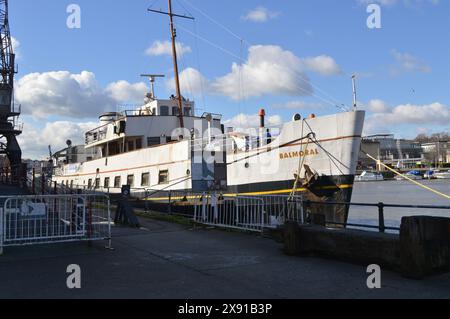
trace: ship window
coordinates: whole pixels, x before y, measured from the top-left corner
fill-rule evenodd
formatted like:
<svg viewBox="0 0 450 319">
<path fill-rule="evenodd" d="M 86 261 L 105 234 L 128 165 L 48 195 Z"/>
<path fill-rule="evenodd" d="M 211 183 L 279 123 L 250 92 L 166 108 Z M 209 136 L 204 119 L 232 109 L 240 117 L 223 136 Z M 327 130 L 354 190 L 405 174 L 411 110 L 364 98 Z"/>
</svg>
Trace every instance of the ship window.
<svg viewBox="0 0 450 319">
<path fill-rule="evenodd" d="M 169 107 L 167 106 L 161 106 L 160 109 L 160 116 L 169 116 Z"/>
<path fill-rule="evenodd" d="M 107 176 L 104 180 L 104 188 L 106 188 L 106 189 L 110 187 L 110 178 L 108 177 Z"/>
<path fill-rule="evenodd" d="M 70 182 L 70 188 L 73 188 L 74 186 L 74 182 L 72 179 Z"/>
<path fill-rule="evenodd" d="M 159 184 L 168 184 L 169 182 L 169 172 L 168 170 L 164 170 L 159 172 Z"/>
<path fill-rule="evenodd" d="M 159 137 L 150 137 L 148 138 L 147 139 L 147 146 L 149 147 L 153 146 L 160 145 L 161 141 L 161 138 Z"/>
<path fill-rule="evenodd" d="M 136 149 L 138 150 L 142 149 L 142 139 L 137 139 L 136 142 Z"/>
<path fill-rule="evenodd" d="M 141 186 L 150 186 L 150 174 L 148 173 L 143 173 L 141 179 Z"/>
<path fill-rule="evenodd" d="M 127 178 L 127 185 L 133 187 L 134 185 L 134 175 L 128 175 Z"/>
<path fill-rule="evenodd" d="M 122 177 L 118 176 L 116 178 L 115 176 L 114 184 L 114 188 L 121 188 L 121 178 Z"/>
<path fill-rule="evenodd" d="M 174 116 L 178 116 L 179 114 L 179 107 L 172 107 L 172 115 Z"/>
<path fill-rule="evenodd" d="M 128 152 L 134 151 L 135 147 L 134 146 L 134 141 L 132 140 L 133 141 L 129 141 L 128 144 Z"/>
<path fill-rule="evenodd" d="M 95 189 L 99 189 L 100 188 L 100 184 L 101 182 L 100 178 L 96 178 L 95 181 Z"/>
<path fill-rule="evenodd" d="M 89 179 L 88 182 L 88 189 L 91 189 L 92 187 L 92 179 Z"/>
<path fill-rule="evenodd" d="M 152 110 L 152 114 L 155 115 L 156 115 L 156 108 L 153 108 Z"/>
<path fill-rule="evenodd" d="M 189 107 L 185 107 L 184 110 L 184 115 L 187 116 L 191 116 L 191 108 Z"/>
</svg>

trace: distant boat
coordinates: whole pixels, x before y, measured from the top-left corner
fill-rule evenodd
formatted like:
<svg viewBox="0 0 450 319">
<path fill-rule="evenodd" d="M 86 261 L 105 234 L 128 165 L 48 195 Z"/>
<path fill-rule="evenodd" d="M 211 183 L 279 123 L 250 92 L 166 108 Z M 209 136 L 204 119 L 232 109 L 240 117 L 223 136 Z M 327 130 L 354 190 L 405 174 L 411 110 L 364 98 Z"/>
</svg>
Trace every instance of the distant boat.
<svg viewBox="0 0 450 319">
<path fill-rule="evenodd" d="M 439 171 L 434 170 L 430 170 L 428 171 L 424 174 L 424 178 L 427 179 L 437 179 L 436 175 Z"/>
<path fill-rule="evenodd" d="M 364 171 L 362 174 L 356 177 L 356 181 L 359 182 L 363 182 L 380 181 L 384 181 L 384 177 L 381 173 L 369 171 Z"/>
<path fill-rule="evenodd" d="M 405 174 L 404 175 L 410 179 L 415 180 L 419 180 L 423 179 L 422 175 L 420 171 L 411 171 Z M 397 176 L 395 179 L 399 181 L 402 181 L 406 179 L 401 176 Z"/>
<path fill-rule="evenodd" d="M 434 174 L 437 179 L 450 179 L 450 170 L 446 172 L 435 172 L 435 174 Z"/>
</svg>

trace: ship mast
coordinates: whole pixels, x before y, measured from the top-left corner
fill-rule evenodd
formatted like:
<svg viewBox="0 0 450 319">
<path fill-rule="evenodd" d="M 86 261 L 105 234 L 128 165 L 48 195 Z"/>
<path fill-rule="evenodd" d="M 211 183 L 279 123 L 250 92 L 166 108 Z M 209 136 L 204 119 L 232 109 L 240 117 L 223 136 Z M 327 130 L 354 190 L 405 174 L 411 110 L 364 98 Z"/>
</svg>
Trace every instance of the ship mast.
<svg viewBox="0 0 450 319">
<path fill-rule="evenodd" d="M 183 102 L 181 92 L 179 74 L 177 54 L 176 45 L 176 30 L 174 26 L 174 22 L 173 18 L 178 17 L 193 20 L 195 18 L 182 15 L 174 14 L 172 8 L 172 0 L 168 0 L 168 12 L 164 12 L 159 10 L 148 9 L 148 11 L 163 14 L 168 15 L 170 19 L 170 26 L 172 47 L 172 51 L 174 68 L 177 99 L 178 102 L 179 112 L 180 127 L 184 129 L 183 106 Z"/>
</svg>

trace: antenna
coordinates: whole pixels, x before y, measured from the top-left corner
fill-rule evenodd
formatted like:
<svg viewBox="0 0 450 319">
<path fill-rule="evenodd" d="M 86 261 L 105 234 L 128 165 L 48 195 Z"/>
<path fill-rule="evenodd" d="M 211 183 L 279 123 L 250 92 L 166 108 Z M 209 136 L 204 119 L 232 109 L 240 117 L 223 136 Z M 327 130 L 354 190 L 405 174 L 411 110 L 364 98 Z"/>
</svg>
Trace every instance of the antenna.
<svg viewBox="0 0 450 319">
<path fill-rule="evenodd" d="M 357 95 L 356 78 L 356 74 L 353 74 L 352 77 L 353 93 L 353 106 L 355 112 L 357 109 Z"/>
<path fill-rule="evenodd" d="M 173 62 L 174 66 L 175 77 L 177 96 L 179 111 L 180 127 L 184 129 L 183 108 L 182 96 L 181 94 L 180 83 L 178 67 L 177 55 L 176 46 L 176 31 L 174 25 L 173 18 L 176 17 L 193 20 L 196 20 L 192 17 L 186 16 L 173 13 L 172 8 L 172 0 L 168 0 L 168 12 L 158 10 L 154 10 L 149 8 L 148 11 L 166 15 L 168 15 L 170 19 L 170 26 L 172 45 Z"/>
<path fill-rule="evenodd" d="M 154 85 L 157 78 L 163 78 L 166 76 L 164 75 L 146 74 L 142 74 L 141 77 L 145 77 L 150 79 L 151 87 L 151 98 L 154 99 L 156 98 L 155 93 L 155 89 Z"/>
</svg>

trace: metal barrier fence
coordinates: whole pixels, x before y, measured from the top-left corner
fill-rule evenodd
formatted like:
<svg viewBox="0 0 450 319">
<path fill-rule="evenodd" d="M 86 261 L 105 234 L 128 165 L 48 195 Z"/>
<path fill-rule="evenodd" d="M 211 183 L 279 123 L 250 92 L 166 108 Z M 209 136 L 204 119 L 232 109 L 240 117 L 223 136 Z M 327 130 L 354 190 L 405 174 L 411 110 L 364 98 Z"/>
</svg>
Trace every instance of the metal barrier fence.
<svg viewBox="0 0 450 319">
<path fill-rule="evenodd" d="M 49 244 L 65 242 L 108 240 L 111 245 L 111 220 L 109 197 L 101 195 L 69 195 L 23 196 L 4 198 L 0 198 L 5 203 L 0 212 L 0 255 L 4 247 L 43 244 Z"/>
<path fill-rule="evenodd" d="M 450 206 L 424 205 L 408 205 L 390 204 L 386 204 L 381 202 L 377 204 L 359 203 L 333 202 L 327 202 L 305 201 L 304 206 L 305 211 L 308 211 L 311 207 L 315 206 L 319 206 L 348 207 L 346 208 L 355 207 L 369 207 L 376 208 L 378 213 L 378 225 L 373 225 L 353 223 L 348 222 L 346 223 L 338 223 L 330 221 L 326 221 L 326 224 L 334 226 L 357 228 L 372 230 L 378 230 L 378 232 L 383 233 L 390 231 L 398 232 L 401 229 L 398 227 L 386 226 L 386 208 L 409 209 L 421 209 L 433 211 L 440 210 L 448 210 L 450 213 Z M 426 214 L 430 215 L 429 213 Z"/>
<path fill-rule="evenodd" d="M 261 232 L 266 228 L 276 228 L 282 225 L 288 220 L 292 220 L 302 223 L 304 219 L 303 212 L 303 202 L 301 197 L 275 196 L 223 196 L 215 194 L 203 194 L 199 199 L 195 205 L 194 220 L 197 223 L 212 226 L 249 231 Z"/>
</svg>

